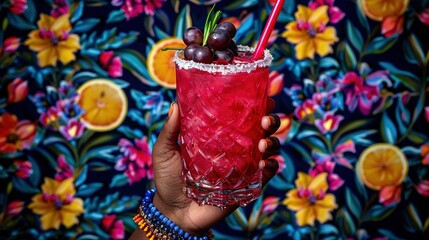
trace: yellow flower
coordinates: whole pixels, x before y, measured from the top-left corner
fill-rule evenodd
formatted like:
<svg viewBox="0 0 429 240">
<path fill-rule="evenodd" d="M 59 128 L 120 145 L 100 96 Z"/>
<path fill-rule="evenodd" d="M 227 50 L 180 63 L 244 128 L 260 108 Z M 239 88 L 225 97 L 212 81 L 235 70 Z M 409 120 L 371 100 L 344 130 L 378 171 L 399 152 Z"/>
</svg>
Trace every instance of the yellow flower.
<svg viewBox="0 0 429 240">
<path fill-rule="evenodd" d="M 31 31 L 28 36 L 30 38 L 24 43 L 32 50 L 38 52 L 37 56 L 39 65 L 42 67 L 51 66 L 56 66 L 58 60 L 65 64 L 70 62 L 75 59 L 74 51 L 75 52 L 80 49 L 79 36 L 75 34 L 70 34 L 71 28 L 68 13 L 57 18 L 55 18 L 45 14 L 41 14 L 38 23 L 37 22 L 39 29 Z"/>
<path fill-rule="evenodd" d="M 307 174 L 301 172 L 297 174 L 299 178 L 295 181 L 296 189 L 291 190 L 287 193 L 287 197 L 283 202 L 290 210 L 297 211 L 296 216 L 296 221 L 299 226 L 310 225 L 314 225 L 315 220 L 323 223 L 331 219 L 332 219 L 331 211 L 338 207 L 335 201 L 335 195 L 326 193 L 328 189 L 327 177 L 328 173 L 321 173 L 313 177 Z"/>
<path fill-rule="evenodd" d="M 291 43 L 296 44 L 296 55 L 297 59 L 301 60 L 305 58 L 309 58 L 313 59 L 316 52 L 319 56 L 325 56 L 333 51 L 331 46 L 333 43 L 338 41 L 335 28 L 331 26 L 327 27 L 329 20 L 327 12 L 328 8 L 326 4 L 315 9 L 311 9 L 303 5 L 299 5 L 298 10 L 295 14 L 296 21 L 293 21 L 286 25 L 286 30 L 281 34 L 285 39 Z"/>
<path fill-rule="evenodd" d="M 50 178 L 45 178 L 45 182 L 42 186 L 42 193 L 36 195 L 32 198 L 32 202 L 28 207 L 36 214 L 41 215 L 42 230 L 53 229 L 59 229 L 60 225 L 63 225 L 68 228 L 78 223 L 79 221 L 77 217 L 84 212 L 83 203 L 82 199 L 73 197 L 76 191 L 73 185 L 73 178 L 69 178 L 62 181 L 58 181 Z"/>
</svg>

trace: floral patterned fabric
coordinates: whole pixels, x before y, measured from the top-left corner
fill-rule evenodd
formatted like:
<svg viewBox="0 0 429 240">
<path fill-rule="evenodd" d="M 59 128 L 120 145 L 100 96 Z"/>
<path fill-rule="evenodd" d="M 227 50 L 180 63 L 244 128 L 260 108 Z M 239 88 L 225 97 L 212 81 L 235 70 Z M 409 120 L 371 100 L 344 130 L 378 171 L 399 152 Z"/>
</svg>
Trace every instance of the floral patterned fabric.
<svg viewBox="0 0 429 240">
<path fill-rule="evenodd" d="M 151 150 L 166 117 L 171 102 L 175 100 L 175 91 L 158 84 L 147 61 L 150 50 L 161 40 L 170 37 L 181 37 L 188 26 L 203 27 L 206 14 L 213 3 L 223 13 L 222 17 L 239 27 L 234 41 L 243 45 L 255 44 L 275 1 L 237 0 L 232 1 L 124 0 L 3 0 L 0 4 L 0 239 L 125 239 L 136 229 L 132 219 L 144 190 L 153 186 Z M 277 134 L 283 147 L 276 157 L 280 164 L 279 172 L 265 188 L 261 197 L 247 207 L 238 209 L 213 229 L 217 239 L 429 239 L 429 96 L 429 0 L 358 0 L 354 1 L 326 0 L 286 0 L 268 45 L 274 58 L 271 68 L 269 93 L 277 102 L 275 111 L 281 118 L 282 124 Z M 114 96 L 102 102 L 87 103 L 83 97 L 92 95 L 84 91 L 98 91 L 95 82 L 106 88 L 99 97 Z M 86 107 L 103 107 L 105 103 L 110 105 L 101 120 Z"/>
</svg>

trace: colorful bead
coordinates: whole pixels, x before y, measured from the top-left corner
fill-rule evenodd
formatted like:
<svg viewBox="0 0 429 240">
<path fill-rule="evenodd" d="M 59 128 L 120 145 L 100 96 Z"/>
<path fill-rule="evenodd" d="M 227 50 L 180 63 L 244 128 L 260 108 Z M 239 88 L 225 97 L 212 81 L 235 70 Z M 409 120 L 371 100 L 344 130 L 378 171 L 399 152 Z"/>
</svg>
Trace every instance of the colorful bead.
<svg viewBox="0 0 429 240">
<path fill-rule="evenodd" d="M 156 192 L 156 188 L 145 191 L 145 195 L 142 199 L 141 204 L 139 208 L 139 214 L 133 217 L 133 221 L 138 225 L 139 229 L 141 229 L 145 232 L 147 237 L 151 240 L 157 239 L 174 240 L 176 239 L 181 240 L 209 240 L 213 238 L 213 233 L 209 229 L 205 236 L 201 237 L 193 236 L 186 232 L 165 216 L 153 205 L 152 201 L 154 196 Z"/>
</svg>

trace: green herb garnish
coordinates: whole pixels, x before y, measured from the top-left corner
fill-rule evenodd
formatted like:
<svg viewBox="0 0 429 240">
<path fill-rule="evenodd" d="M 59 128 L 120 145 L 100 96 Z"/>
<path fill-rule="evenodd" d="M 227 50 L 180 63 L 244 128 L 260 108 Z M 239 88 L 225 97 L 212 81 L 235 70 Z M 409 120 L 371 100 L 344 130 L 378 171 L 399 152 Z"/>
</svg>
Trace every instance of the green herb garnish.
<svg viewBox="0 0 429 240">
<path fill-rule="evenodd" d="M 212 14 L 216 4 L 214 4 L 212 8 L 210 10 L 206 19 L 204 27 L 203 36 L 203 45 L 204 47 L 207 43 L 209 34 L 215 29 L 219 20 L 221 16 L 222 13 L 219 9 L 213 16 Z"/>
</svg>

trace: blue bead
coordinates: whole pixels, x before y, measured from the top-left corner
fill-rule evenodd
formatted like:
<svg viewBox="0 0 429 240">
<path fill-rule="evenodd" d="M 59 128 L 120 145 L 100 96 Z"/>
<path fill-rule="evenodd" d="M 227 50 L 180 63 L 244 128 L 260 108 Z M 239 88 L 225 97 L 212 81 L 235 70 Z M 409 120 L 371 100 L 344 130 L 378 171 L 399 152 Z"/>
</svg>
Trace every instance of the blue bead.
<svg viewBox="0 0 429 240">
<path fill-rule="evenodd" d="M 182 229 L 180 229 L 176 232 L 180 235 L 178 236 L 183 236 L 184 232 Z"/>
<path fill-rule="evenodd" d="M 189 238 L 190 234 L 189 236 L 189 233 L 185 232 L 183 236 L 185 237 L 183 238 Z"/>
</svg>

